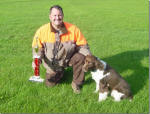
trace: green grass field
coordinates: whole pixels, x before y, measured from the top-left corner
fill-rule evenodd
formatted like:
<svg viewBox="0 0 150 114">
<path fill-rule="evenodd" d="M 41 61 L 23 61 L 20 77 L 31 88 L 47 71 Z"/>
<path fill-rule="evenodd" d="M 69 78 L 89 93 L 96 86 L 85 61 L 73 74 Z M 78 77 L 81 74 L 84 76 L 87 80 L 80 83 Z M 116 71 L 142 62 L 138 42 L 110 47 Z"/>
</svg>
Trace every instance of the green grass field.
<svg viewBox="0 0 150 114">
<path fill-rule="evenodd" d="M 0 0 L 0 113 L 148 113 L 149 111 L 149 39 L 149 25 L 148 0 L 75 0 Z M 98 102 L 98 94 L 92 93 L 95 89 L 95 83 L 91 78 L 91 73 L 85 73 L 86 78 L 84 86 L 82 88 L 81 94 L 77 95 L 73 93 L 71 86 L 72 76 L 72 69 L 70 68 L 66 69 L 62 83 L 52 88 L 47 88 L 44 83 L 34 83 L 28 81 L 29 77 L 33 75 L 33 71 L 31 66 L 32 58 L 32 52 L 31 45 L 33 36 L 36 30 L 42 25 L 49 22 L 48 15 L 50 6 L 58 4 L 63 7 L 65 16 L 63 20 L 72 23 L 79 27 L 86 38 L 89 44 L 92 53 L 98 57 L 105 61 L 118 71 L 130 85 L 134 96 L 133 101 L 124 100 L 120 102 L 114 102 L 110 96 L 105 102 Z M 45 79 L 45 69 L 41 65 L 41 77 Z"/>
</svg>

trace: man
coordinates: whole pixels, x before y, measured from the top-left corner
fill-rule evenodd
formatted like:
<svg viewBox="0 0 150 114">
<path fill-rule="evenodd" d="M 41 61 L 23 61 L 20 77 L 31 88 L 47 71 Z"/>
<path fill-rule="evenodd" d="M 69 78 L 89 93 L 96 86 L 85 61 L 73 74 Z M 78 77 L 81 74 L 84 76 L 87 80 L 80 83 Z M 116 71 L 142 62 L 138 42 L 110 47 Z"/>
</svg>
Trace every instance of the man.
<svg viewBox="0 0 150 114">
<path fill-rule="evenodd" d="M 63 11 L 61 7 L 57 5 L 50 7 L 50 13 L 49 15 L 50 23 L 46 24 L 39 28 L 35 34 L 32 45 L 33 51 L 33 56 L 36 52 L 35 51 L 36 42 L 38 45 L 39 49 L 38 54 L 43 63 L 43 64 L 46 69 L 46 78 L 45 82 L 47 86 L 53 86 L 57 84 L 63 76 L 64 68 L 71 66 L 73 67 L 73 75 L 72 88 L 75 93 L 80 93 L 80 86 L 83 84 L 84 80 L 84 72 L 82 68 L 84 61 L 85 56 L 91 54 L 86 40 L 78 28 L 74 25 L 69 23 L 63 22 L 63 18 L 64 16 Z M 32 65 L 33 67 L 36 65 Z"/>
</svg>

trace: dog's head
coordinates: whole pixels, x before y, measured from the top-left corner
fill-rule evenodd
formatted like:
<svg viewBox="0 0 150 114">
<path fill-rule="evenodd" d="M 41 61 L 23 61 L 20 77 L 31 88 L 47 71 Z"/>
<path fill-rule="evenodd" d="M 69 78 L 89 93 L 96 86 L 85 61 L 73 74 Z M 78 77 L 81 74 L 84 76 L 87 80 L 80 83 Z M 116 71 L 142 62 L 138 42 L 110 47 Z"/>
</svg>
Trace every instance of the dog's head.
<svg viewBox="0 0 150 114">
<path fill-rule="evenodd" d="M 101 61 L 100 63 L 100 59 L 99 61 L 95 56 L 91 55 L 87 55 L 85 59 L 85 61 L 83 67 L 84 72 L 86 72 L 90 70 L 91 71 L 93 71 L 97 69 L 103 69 L 104 67 L 103 63 Z"/>
</svg>

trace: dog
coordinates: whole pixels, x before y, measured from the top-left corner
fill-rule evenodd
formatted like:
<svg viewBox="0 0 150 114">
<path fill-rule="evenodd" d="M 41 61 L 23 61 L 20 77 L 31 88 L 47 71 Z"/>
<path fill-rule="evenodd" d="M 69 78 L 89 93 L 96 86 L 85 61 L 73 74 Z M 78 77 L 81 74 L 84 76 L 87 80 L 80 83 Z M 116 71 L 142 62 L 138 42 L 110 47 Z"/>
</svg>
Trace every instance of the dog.
<svg viewBox="0 0 150 114">
<path fill-rule="evenodd" d="M 119 102 L 121 100 L 127 98 L 131 101 L 133 98 L 129 84 L 122 78 L 120 74 L 116 72 L 112 67 L 105 62 L 96 57 L 92 55 L 87 55 L 85 59 L 85 62 L 83 66 L 83 70 L 84 72 L 91 71 L 92 77 L 92 79 L 94 79 L 96 83 L 96 88 L 95 92 L 98 92 L 99 90 L 99 101 L 105 101 L 109 93 L 111 93 L 111 95 L 114 99 L 114 100 Z"/>
</svg>

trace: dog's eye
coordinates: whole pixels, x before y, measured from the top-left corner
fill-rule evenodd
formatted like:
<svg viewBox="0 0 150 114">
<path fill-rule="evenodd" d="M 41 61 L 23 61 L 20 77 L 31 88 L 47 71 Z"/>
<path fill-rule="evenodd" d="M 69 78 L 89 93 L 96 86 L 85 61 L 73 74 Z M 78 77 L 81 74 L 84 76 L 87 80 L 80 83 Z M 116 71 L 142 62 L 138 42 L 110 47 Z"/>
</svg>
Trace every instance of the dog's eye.
<svg viewBox="0 0 150 114">
<path fill-rule="evenodd" d="M 93 63 L 87 60 L 85 60 L 85 63 L 89 65 L 92 65 Z"/>
<path fill-rule="evenodd" d="M 91 65 L 92 63 L 93 62 L 87 61 L 87 64 Z"/>
</svg>

